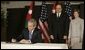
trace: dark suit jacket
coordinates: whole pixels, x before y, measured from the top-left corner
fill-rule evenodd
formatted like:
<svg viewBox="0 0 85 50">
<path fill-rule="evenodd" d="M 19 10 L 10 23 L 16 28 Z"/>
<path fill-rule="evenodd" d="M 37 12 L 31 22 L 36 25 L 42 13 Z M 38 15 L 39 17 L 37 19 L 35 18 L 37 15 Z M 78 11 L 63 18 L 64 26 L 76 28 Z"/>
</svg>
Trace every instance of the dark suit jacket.
<svg viewBox="0 0 85 50">
<path fill-rule="evenodd" d="M 41 43 L 42 42 L 42 38 L 41 33 L 39 29 L 35 29 L 33 32 L 31 42 L 34 43 Z M 17 39 L 18 40 L 24 39 L 29 40 L 29 32 L 27 28 L 25 28 Z"/>
<path fill-rule="evenodd" d="M 68 35 L 69 27 L 69 22 L 70 22 L 69 18 L 65 13 L 61 13 L 61 14 L 59 18 L 55 15 L 57 14 L 51 14 L 48 18 L 48 23 L 50 34 L 54 35 L 54 38 L 63 38 L 63 35 Z"/>
</svg>

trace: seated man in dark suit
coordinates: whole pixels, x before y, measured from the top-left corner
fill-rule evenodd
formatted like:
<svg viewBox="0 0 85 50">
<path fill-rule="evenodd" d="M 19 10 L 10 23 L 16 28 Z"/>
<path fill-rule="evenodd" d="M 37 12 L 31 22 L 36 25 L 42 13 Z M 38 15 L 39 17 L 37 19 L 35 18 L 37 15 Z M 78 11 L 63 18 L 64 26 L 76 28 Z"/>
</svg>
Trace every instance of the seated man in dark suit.
<svg viewBox="0 0 85 50">
<path fill-rule="evenodd" d="M 23 29 L 22 34 L 16 39 L 18 39 L 20 43 L 41 43 L 42 42 L 42 38 L 40 30 L 36 28 L 37 23 L 36 20 L 32 19 L 31 18 L 28 22 L 28 28 Z"/>
</svg>

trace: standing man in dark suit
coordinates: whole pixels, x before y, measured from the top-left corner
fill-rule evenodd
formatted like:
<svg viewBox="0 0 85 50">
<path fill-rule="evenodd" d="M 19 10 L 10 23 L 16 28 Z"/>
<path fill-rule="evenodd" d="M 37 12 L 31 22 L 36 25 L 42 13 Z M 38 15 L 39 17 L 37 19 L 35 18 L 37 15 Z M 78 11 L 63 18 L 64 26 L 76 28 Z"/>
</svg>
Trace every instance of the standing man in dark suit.
<svg viewBox="0 0 85 50">
<path fill-rule="evenodd" d="M 37 23 L 36 20 L 32 19 L 31 18 L 28 22 L 28 28 L 25 28 L 22 32 L 22 33 L 18 38 L 17 36 L 17 41 L 18 39 L 20 43 L 42 43 L 42 38 L 40 30 L 36 28 Z"/>
<path fill-rule="evenodd" d="M 55 9 L 55 14 L 51 14 L 53 15 L 49 16 L 48 21 L 48 23 L 50 34 L 51 39 L 54 40 L 54 43 L 65 43 L 68 35 L 69 25 L 69 17 L 66 15 L 67 14 L 62 11 L 62 5 L 60 4 L 56 4 Z"/>
</svg>

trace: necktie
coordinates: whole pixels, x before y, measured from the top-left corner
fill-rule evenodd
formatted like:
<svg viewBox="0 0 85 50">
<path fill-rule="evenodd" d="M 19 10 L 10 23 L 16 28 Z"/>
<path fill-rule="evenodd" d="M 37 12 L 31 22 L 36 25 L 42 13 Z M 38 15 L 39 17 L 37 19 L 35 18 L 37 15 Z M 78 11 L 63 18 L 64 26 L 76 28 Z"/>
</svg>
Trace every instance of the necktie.
<svg viewBox="0 0 85 50">
<path fill-rule="evenodd" d="M 32 38 L 32 35 L 30 31 L 29 33 L 29 40 L 33 39 Z"/>
<path fill-rule="evenodd" d="M 58 16 L 59 18 L 59 14 L 58 12 Z"/>
<path fill-rule="evenodd" d="M 59 18 L 59 14 L 58 12 L 58 16 Z"/>
<path fill-rule="evenodd" d="M 59 17 L 59 13 L 57 13 L 57 17 Z"/>
</svg>

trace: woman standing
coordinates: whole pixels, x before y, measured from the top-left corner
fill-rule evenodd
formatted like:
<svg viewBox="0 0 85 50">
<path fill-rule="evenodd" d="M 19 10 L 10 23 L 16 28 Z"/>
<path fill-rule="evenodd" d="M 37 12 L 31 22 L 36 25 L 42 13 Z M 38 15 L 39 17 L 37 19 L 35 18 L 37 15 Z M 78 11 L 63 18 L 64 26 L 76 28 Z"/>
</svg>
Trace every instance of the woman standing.
<svg viewBox="0 0 85 50">
<path fill-rule="evenodd" d="M 71 48 L 74 49 L 82 49 L 82 44 L 83 38 L 84 26 L 84 20 L 79 17 L 79 10 L 77 10 L 75 9 L 73 13 L 74 19 L 72 21 L 71 19 L 69 31 L 68 41 L 71 42 Z"/>
</svg>

